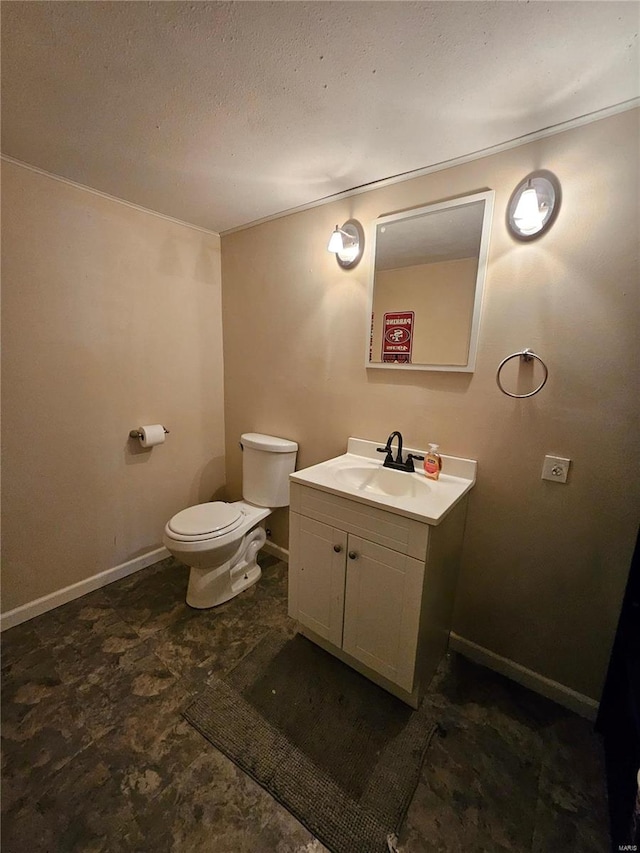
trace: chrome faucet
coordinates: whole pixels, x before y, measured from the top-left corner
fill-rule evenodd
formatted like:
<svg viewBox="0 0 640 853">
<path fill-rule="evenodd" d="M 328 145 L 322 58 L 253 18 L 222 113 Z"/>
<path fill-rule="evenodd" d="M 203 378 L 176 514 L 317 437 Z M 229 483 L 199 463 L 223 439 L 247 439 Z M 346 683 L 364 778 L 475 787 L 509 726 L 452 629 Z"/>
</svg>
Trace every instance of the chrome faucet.
<svg viewBox="0 0 640 853">
<path fill-rule="evenodd" d="M 402 457 L 403 443 L 402 434 L 398 431 L 393 431 L 389 436 L 384 448 L 377 448 L 378 452 L 387 453 L 383 465 L 383 466 L 395 470 L 411 473 L 415 471 L 413 460 L 416 459 L 421 460 L 425 457 L 418 455 L 409 453 L 405 462 Z M 392 445 L 394 438 L 397 438 L 398 447 L 395 460 L 394 461 L 392 450 Z"/>
</svg>

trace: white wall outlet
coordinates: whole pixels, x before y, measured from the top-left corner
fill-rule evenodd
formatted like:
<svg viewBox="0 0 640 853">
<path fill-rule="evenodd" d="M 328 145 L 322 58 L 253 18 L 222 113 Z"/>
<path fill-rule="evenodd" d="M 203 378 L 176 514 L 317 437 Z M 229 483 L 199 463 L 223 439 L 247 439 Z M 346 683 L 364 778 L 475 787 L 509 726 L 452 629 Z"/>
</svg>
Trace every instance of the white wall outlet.
<svg viewBox="0 0 640 853">
<path fill-rule="evenodd" d="M 571 460 L 566 458 L 552 456 L 546 455 L 544 459 L 541 478 L 547 480 L 560 483 L 566 483 Z"/>
</svg>

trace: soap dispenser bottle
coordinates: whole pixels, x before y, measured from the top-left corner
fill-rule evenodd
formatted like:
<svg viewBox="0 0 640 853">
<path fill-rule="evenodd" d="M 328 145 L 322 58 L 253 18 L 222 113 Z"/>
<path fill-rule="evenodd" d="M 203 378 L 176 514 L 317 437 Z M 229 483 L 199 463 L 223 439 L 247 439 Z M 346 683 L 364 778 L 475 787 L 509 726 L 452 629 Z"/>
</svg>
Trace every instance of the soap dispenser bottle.
<svg viewBox="0 0 640 853">
<path fill-rule="evenodd" d="M 438 452 L 439 445 L 435 444 L 429 444 L 429 450 L 424 459 L 424 472 L 426 477 L 430 479 L 436 480 L 439 478 L 442 467 L 442 459 Z"/>
</svg>

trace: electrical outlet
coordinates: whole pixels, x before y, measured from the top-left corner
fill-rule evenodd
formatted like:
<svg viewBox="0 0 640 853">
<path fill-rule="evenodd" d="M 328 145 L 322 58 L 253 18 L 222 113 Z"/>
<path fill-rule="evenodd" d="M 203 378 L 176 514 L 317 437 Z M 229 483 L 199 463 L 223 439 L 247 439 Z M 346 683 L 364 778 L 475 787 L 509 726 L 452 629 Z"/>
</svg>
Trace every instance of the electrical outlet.
<svg viewBox="0 0 640 853">
<path fill-rule="evenodd" d="M 545 455 L 541 477 L 543 479 L 559 483 L 566 483 L 571 460 L 566 458 Z"/>
</svg>

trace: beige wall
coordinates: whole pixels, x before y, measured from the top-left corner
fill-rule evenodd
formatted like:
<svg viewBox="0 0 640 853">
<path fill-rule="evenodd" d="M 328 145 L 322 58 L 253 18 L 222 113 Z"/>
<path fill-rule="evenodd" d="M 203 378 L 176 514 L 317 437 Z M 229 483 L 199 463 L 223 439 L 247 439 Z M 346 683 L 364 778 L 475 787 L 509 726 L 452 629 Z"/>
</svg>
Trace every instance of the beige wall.
<svg viewBox="0 0 640 853">
<path fill-rule="evenodd" d="M 317 207 L 222 238 L 223 318 L 225 333 L 225 407 L 229 485 L 237 496 L 240 490 L 239 434 L 245 430 L 264 431 L 299 441 L 299 468 L 344 452 L 348 435 L 383 441 L 392 429 L 400 429 L 409 447 L 437 441 L 444 453 L 471 457 L 479 461 L 478 482 L 471 495 L 454 628 L 462 637 L 591 697 L 599 696 L 637 528 L 640 501 L 638 478 L 638 114 L 636 110 L 456 167 Z M 366 313 L 371 241 L 355 270 L 343 271 L 325 248 L 332 227 L 352 216 L 362 221 L 370 236 L 376 216 L 490 188 L 497 191 L 476 372 L 472 375 L 365 370 L 364 352 L 370 329 Z M 539 167 L 553 170 L 562 182 L 563 202 L 556 223 L 542 239 L 526 244 L 509 238 L 503 216 L 512 189 L 526 174 Z M 549 364 L 550 378 L 540 395 L 520 401 L 501 394 L 494 377 L 502 357 L 531 346 Z M 562 486 L 539 479 L 545 452 L 573 459 L 568 485 Z M 286 513 L 280 510 L 271 521 L 275 540 L 287 546 Z"/>
<path fill-rule="evenodd" d="M 456 260 L 381 270 L 376 273 L 373 306 L 372 362 L 381 362 L 384 313 L 411 310 L 415 312 L 413 332 L 412 363 L 416 364 L 467 365 L 469 358 L 469 346 L 478 264 L 476 257 Z"/>
<path fill-rule="evenodd" d="M 176 510 L 209 497 L 224 484 L 223 382 L 220 289 L 220 241 L 218 236 L 180 225 L 4 161 L 2 194 L 3 352 L 3 612 L 115 566 L 160 546 L 164 524 Z M 129 429 L 152 422 L 163 422 L 171 431 L 164 445 L 143 453 L 128 437 Z"/>
</svg>

